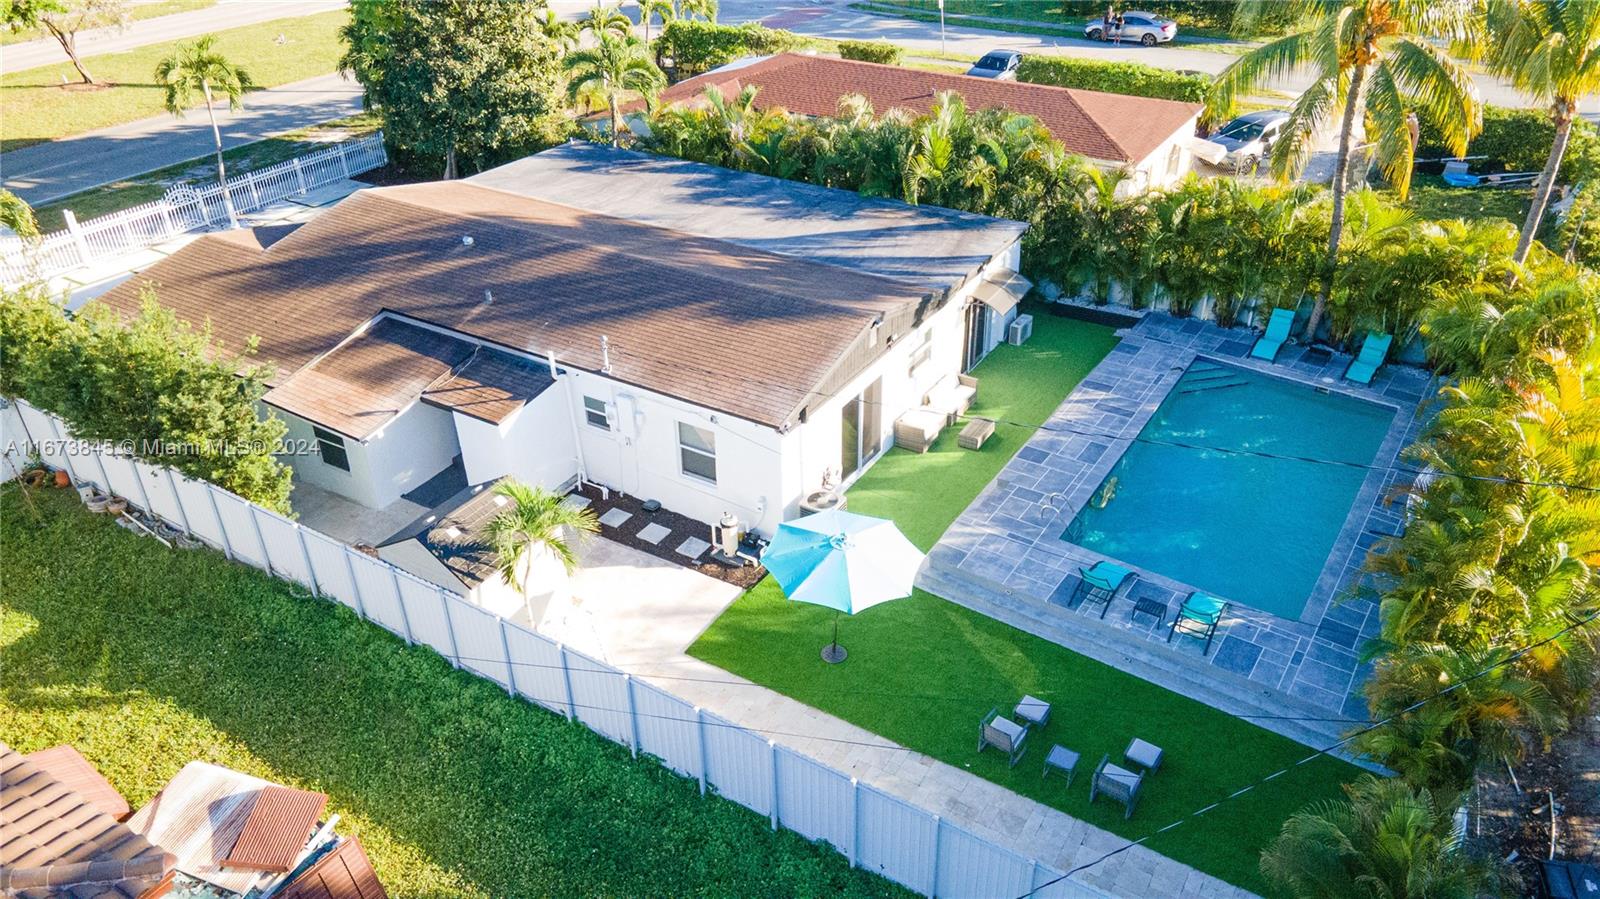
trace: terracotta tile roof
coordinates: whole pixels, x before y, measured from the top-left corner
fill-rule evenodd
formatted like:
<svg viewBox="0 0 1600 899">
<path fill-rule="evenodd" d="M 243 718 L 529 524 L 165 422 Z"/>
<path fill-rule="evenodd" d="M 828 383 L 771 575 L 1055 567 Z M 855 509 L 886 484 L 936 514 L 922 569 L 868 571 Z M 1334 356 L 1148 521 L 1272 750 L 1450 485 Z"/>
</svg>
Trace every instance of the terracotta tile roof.
<svg viewBox="0 0 1600 899">
<path fill-rule="evenodd" d="M 387 893 L 378 879 L 358 838 L 352 837 L 342 841 L 339 845 L 275 895 L 277 899 L 387 899 Z"/>
<path fill-rule="evenodd" d="M 225 866 L 271 872 L 288 872 L 310 839 L 328 797 L 324 794 L 272 785 L 260 790 L 238 837 L 224 861 Z"/>
<path fill-rule="evenodd" d="M 52 777 L 44 768 L 0 742 L 0 894 L 18 899 L 66 897 L 73 899 L 137 899 L 151 894 L 167 881 L 175 858 Z"/>
<path fill-rule="evenodd" d="M 88 803 L 120 822 L 129 815 L 131 810 L 127 802 L 84 756 L 68 743 L 27 754 L 26 759 L 68 789 L 76 793 Z"/>
<path fill-rule="evenodd" d="M 1189 123 L 1203 108 L 1198 104 L 934 72 L 897 66 L 787 53 L 735 68 L 707 73 L 676 84 L 661 95 L 661 103 L 694 102 L 710 87 L 731 98 L 747 86 L 757 86 L 757 105 L 762 108 L 778 107 L 806 116 L 833 116 L 843 95 L 863 95 L 879 113 L 898 107 L 919 113 L 929 110 L 939 92 L 956 91 L 971 108 L 1004 108 L 1036 117 L 1067 150 L 1096 160 L 1125 163 L 1140 162 Z"/>
<path fill-rule="evenodd" d="M 141 285 L 154 281 L 160 302 L 188 321 L 210 322 L 215 338 L 234 350 L 259 335 L 260 357 L 280 367 L 273 386 L 292 383 L 299 369 L 323 356 L 383 309 L 503 347 L 544 355 L 554 351 L 560 363 L 595 372 L 602 368 L 601 337 L 609 338 L 612 378 L 776 428 L 792 421 L 874 320 L 886 314 L 924 308 L 937 300 L 929 290 L 903 282 L 617 219 L 463 182 L 441 182 L 363 190 L 264 249 L 248 232 L 206 235 L 95 300 L 127 313 L 138 310 Z M 401 379 L 412 382 L 422 374 L 407 366 Z M 309 394 L 321 396 L 327 384 L 310 384 Z"/>
</svg>

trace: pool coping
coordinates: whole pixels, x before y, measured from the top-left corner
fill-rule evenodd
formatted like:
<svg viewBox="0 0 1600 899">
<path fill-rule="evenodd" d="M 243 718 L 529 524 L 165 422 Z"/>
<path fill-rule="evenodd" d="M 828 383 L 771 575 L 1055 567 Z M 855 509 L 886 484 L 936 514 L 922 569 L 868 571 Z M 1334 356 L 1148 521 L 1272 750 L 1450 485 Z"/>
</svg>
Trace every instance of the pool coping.
<svg viewBox="0 0 1600 899">
<path fill-rule="evenodd" d="M 1119 666 L 1173 688 L 1236 714 L 1238 702 L 1221 702 L 1216 690 L 1237 692 L 1243 684 L 1264 689 L 1247 701 L 1265 711 L 1322 720 L 1277 728 L 1303 741 L 1308 733 L 1330 735 L 1367 715 L 1360 689 L 1371 669 L 1359 659 L 1361 644 L 1378 633 L 1378 610 L 1361 565 L 1368 549 L 1384 535 L 1398 533 L 1403 513 L 1387 501 L 1409 476 L 1391 467 L 1424 424 L 1423 399 L 1433 393 L 1430 374 L 1414 368 L 1387 365 L 1367 388 L 1341 380 L 1350 356 L 1318 357 L 1297 346 L 1286 346 L 1274 364 L 1248 357 L 1257 333 L 1154 313 L 1119 333 L 1123 340 L 1080 383 L 930 551 L 925 581 L 939 583 L 934 592 L 983 611 L 1004 611 L 1007 618 L 1034 622 L 1028 629 L 1058 643 L 1065 627 L 1120 645 Z M 1168 645 L 1166 623 L 1192 587 L 1131 564 L 1139 580 L 1117 596 L 1102 618 L 1068 606 L 1082 567 L 1107 557 L 1059 538 L 1196 358 L 1204 358 L 1388 407 L 1396 412 L 1333 545 L 1299 619 L 1287 619 L 1238 603 L 1231 604 L 1208 656 L 1197 641 L 1179 639 Z M 1159 627 L 1130 615 L 1134 598 L 1152 598 L 1167 605 L 1168 616 Z M 1192 669 L 1179 677 L 1172 665 Z"/>
</svg>

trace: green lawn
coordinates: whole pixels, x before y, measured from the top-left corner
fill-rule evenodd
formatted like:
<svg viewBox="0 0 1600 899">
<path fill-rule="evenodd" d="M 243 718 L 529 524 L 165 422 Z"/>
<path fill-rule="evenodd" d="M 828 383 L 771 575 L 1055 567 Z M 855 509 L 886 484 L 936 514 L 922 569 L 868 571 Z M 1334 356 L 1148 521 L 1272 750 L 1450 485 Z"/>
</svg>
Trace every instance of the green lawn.
<svg viewBox="0 0 1600 899">
<path fill-rule="evenodd" d="M 8 151 L 41 142 L 163 114 L 164 91 L 153 83 L 153 72 L 160 60 L 171 53 L 178 42 L 148 45 L 125 52 L 88 57 L 85 62 L 93 76 L 112 86 L 91 88 L 72 85 L 78 79 L 69 61 L 0 76 L 0 151 Z M 337 30 L 348 20 L 348 12 L 342 10 L 312 16 L 278 20 L 217 32 L 217 50 L 247 71 L 259 85 L 271 87 L 333 72 L 344 49 Z"/>
<path fill-rule="evenodd" d="M 922 591 L 847 619 L 841 624 L 841 641 L 851 652 L 847 663 L 829 667 L 818 658 L 834 614 L 815 606 L 788 603 L 770 577 L 742 597 L 689 649 L 694 656 L 1126 837 L 1142 836 L 1308 754 L 1300 744 Z M 1025 441 L 1032 428 L 1003 425 L 979 454 L 955 448 L 955 429 L 948 429 L 926 456 L 894 450 L 861 478 L 849 493 L 850 511 L 893 518 L 913 542 L 927 549 Z M 1257 893 L 1266 889 L 1257 869 L 1257 856 L 1288 816 L 1310 800 L 1333 797 L 1358 770 L 1342 762 L 1321 758 L 1152 841 L 1151 848 Z M 1108 329 L 1035 312 L 1035 337 L 1025 348 L 1001 347 L 974 372 L 981 382 L 973 414 L 993 413 L 1018 422 L 1040 423 L 1116 341 Z M 1165 747 L 1168 759 L 1149 785 L 1133 821 L 1124 822 L 1119 805 L 1088 805 L 1088 773 L 1104 752 L 1117 756 L 1135 734 Z M 996 753 L 974 753 L 977 722 L 989 708 L 1013 702 L 1027 692 L 1054 703 L 1052 722 L 1015 770 Z M 1083 769 L 1069 791 L 1059 779 L 1040 782 L 1043 747 L 1057 742 L 1081 752 Z"/>
<path fill-rule="evenodd" d="M 158 199 L 174 184 L 186 181 L 216 181 L 215 156 L 205 156 L 123 180 L 116 181 L 51 202 L 35 209 L 40 231 L 50 231 L 65 227 L 63 210 L 71 209 L 79 221 L 125 209 Z M 295 156 L 312 153 L 337 141 L 348 140 L 381 128 L 381 119 L 376 114 L 364 113 L 352 117 L 333 120 L 224 151 L 225 164 L 230 177 L 270 166 Z"/>
<path fill-rule="evenodd" d="M 788 832 L 772 833 L 766 819 L 726 800 L 698 796 L 697 785 L 565 719 L 515 699 L 488 681 L 457 671 L 431 650 L 411 647 L 335 604 L 290 595 L 290 585 L 208 551 L 169 550 L 84 511 L 70 491 L 35 491 L 29 500 L 11 486 L 0 492 L 0 739 L 25 752 L 70 741 L 138 808 L 187 762 L 198 758 L 329 795 L 343 832 L 359 834 L 392 897 L 618 896 L 905 896 L 905 890 L 849 866 L 843 856 Z"/>
<path fill-rule="evenodd" d="M 1413 177 L 1406 206 L 1420 218 L 1429 220 L 1501 218 L 1520 228 L 1526 214 L 1532 191 L 1531 185 L 1506 188 L 1463 188 L 1446 185 L 1439 176 L 1418 174 Z M 1385 191 L 1392 200 L 1393 192 Z"/>
<path fill-rule="evenodd" d="M 128 15 L 131 22 L 206 8 L 215 5 L 219 0 L 151 0 L 133 5 Z M 18 31 L 0 30 L 0 46 L 51 37 L 47 30 L 41 28 Z"/>
</svg>

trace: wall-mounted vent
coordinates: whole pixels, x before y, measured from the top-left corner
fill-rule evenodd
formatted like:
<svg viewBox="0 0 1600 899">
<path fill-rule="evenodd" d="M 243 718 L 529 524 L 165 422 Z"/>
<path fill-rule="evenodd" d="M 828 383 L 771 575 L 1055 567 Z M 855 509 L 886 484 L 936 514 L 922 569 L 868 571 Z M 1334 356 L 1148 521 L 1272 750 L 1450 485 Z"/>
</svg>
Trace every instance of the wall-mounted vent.
<svg viewBox="0 0 1600 899">
<path fill-rule="evenodd" d="M 461 238 L 461 242 L 463 246 L 469 247 L 473 246 L 475 242 L 473 237 L 469 235 L 466 235 Z"/>
</svg>

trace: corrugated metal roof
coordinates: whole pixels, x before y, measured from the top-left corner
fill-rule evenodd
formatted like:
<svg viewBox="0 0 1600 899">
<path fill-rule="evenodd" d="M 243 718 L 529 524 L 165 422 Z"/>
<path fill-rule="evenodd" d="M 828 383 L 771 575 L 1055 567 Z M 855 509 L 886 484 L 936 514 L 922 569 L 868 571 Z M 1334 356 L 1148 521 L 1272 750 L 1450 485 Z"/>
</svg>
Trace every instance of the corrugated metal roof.
<svg viewBox="0 0 1600 899">
<path fill-rule="evenodd" d="M 177 870 L 239 895 L 278 876 L 258 871 L 225 867 L 223 863 L 238 839 L 260 790 L 273 784 L 259 778 L 205 762 L 190 762 L 147 804 L 128 819 L 128 827 L 176 856 Z"/>
<path fill-rule="evenodd" d="M 387 899 L 387 893 L 378 879 L 357 837 L 346 839 L 309 869 L 276 894 L 276 899 Z"/>
<path fill-rule="evenodd" d="M 224 861 L 227 866 L 273 872 L 288 872 L 305 846 L 327 801 L 327 795 L 278 786 L 267 786 L 260 791 L 239 836 Z"/>
</svg>

